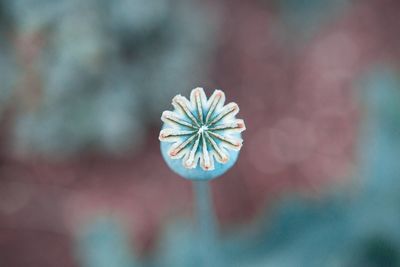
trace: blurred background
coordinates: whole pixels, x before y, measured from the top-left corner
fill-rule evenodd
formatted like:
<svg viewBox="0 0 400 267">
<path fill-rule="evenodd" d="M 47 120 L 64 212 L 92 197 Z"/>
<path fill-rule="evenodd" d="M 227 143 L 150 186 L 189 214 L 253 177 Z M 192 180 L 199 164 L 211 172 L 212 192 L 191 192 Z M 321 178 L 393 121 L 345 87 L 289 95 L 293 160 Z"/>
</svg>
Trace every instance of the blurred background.
<svg viewBox="0 0 400 267">
<path fill-rule="evenodd" d="M 209 96 L 216 87 L 225 90 L 228 101 L 236 101 L 242 109 L 238 117 L 245 119 L 244 145 L 238 163 L 224 176 L 212 182 L 214 205 L 219 222 L 218 252 L 221 266 L 256 267 L 383 267 L 400 266 L 400 2 L 392 0 L 218 0 L 214 1 L 182 0 L 0 0 L 0 267 L 117 267 L 196 266 L 196 236 L 190 183 L 171 172 L 161 158 L 158 137 L 161 111 L 171 108 L 171 98 L 178 93 L 187 95 L 193 87 L 203 86 Z"/>
</svg>

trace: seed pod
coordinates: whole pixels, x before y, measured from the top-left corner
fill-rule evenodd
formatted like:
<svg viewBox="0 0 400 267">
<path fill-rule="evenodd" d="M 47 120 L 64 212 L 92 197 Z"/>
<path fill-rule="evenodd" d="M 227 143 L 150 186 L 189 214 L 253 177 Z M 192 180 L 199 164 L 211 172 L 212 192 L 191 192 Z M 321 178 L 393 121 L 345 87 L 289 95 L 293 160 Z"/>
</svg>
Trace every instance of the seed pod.
<svg viewBox="0 0 400 267">
<path fill-rule="evenodd" d="M 239 106 L 235 103 L 230 103 L 224 106 L 225 100 L 225 95 L 223 91 L 216 89 L 208 100 L 202 88 L 194 88 L 190 95 L 190 100 L 180 95 L 175 96 L 172 101 L 174 111 L 164 111 L 161 118 L 164 123 L 158 139 L 161 141 L 161 152 L 168 166 L 175 172 L 187 179 L 196 180 L 209 180 L 220 176 L 233 166 L 237 159 L 243 142 L 240 133 L 246 129 L 243 120 L 235 118 L 239 111 Z"/>
</svg>

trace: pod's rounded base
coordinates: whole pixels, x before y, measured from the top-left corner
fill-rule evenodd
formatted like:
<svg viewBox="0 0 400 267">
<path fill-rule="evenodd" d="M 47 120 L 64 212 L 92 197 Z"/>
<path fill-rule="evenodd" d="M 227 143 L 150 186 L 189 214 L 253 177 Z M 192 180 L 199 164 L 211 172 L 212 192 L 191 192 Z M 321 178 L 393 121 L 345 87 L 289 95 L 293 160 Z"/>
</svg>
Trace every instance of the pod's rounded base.
<svg viewBox="0 0 400 267">
<path fill-rule="evenodd" d="M 218 163 L 220 162 L 215 161 L 215 166 L 214 170 L 206 171 L 201 168 L 199 163 L 196 168 L 190 169 L 184 167 L 182 163 L 182 159 L 171 159 L 168 154 L 171 144 L 165 142 L 161 142 L 161 153 L 165 161 L 170 168 L 172 170 L 184 178 L 191 180 L 210 180 L 216 178 L 221 175 L 231 168 L 235 163 L 239 155 L 239 151 L 230 150 L 228 151 L 229 155 L 229 161 L 224 164 Z"/>
</svg>

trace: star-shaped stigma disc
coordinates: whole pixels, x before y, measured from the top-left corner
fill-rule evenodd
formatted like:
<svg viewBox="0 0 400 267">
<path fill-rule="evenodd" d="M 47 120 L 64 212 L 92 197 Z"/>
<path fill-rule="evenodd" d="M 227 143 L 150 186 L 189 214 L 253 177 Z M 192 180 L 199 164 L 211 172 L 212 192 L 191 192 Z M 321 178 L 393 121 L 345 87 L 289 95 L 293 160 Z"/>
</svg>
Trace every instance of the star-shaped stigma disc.
<svg viewBox="0 0 400 267">
<path fill-rule="evenodd" d="M 171 142 L 172 144 L 168 152 L 169 157 L 173 159 L 182 159 L 182 163 L 185 168 L 190 169 L 196 168 L 199 162 L 202 169 L 208 172 L 215 169 L 214 159 L 221 164 L 225 164 L 230 160 L 228 150 L 240 151 L 243 141 L 239 134 L 246 129 L 244 121 L 235 117 L 239 111 L 238 105 L 234 102 L 225 105 L 225 95 L 223 91 L 216 89 L 208 100 L 202 88 L 194 88 L 190 95 L 190 100 L 180 95 L 175 96 L 171 102 L 174 107 L 174 111 L 164 111 L 161 118 L 165 125 L 161 131 L 159 137 L 160 141 L 165 142 Z"/>
</svg>

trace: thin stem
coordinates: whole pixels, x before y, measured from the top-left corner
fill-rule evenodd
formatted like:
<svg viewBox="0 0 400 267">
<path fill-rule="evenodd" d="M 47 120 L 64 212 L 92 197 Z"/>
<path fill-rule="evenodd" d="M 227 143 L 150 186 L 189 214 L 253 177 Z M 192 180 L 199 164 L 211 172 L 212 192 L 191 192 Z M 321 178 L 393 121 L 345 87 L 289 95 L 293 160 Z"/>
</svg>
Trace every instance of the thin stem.
<svg viewBox="0 0 400 267">
<path fill-rule="evenodd" d="M 217 232 L 216 220 L 213 209 L 212 202 L 212 198 L 209 183 L 208 181 L 193 181 L 193 186 L 195 194 L 196 210 L 196 215 L 198 231 L 198 240 L 200 256 L 200 266 L 208 267 L 213 266 L 218 266 L 217 261 L 217 240 L 216 236 Z"/>
</svg>

